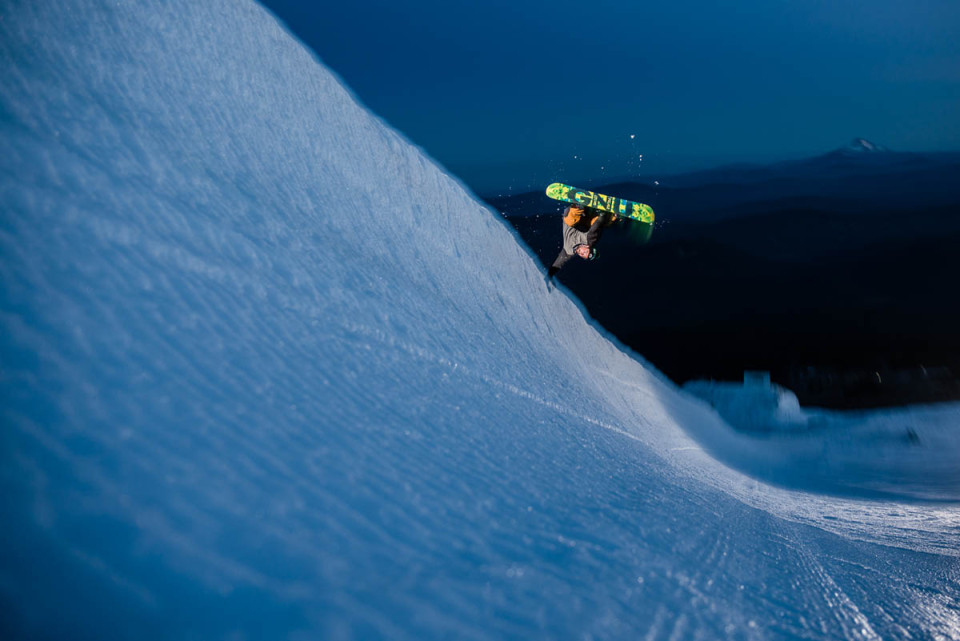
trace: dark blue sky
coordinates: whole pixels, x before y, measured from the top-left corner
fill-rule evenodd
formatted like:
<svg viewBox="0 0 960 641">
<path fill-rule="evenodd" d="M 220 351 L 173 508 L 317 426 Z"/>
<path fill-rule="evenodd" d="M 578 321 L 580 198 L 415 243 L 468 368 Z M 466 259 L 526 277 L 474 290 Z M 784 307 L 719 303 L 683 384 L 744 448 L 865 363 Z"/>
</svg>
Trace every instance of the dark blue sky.
<svg viewBox="0 0 960 641">
<path fill-rule="evenodd" d="M 480 193 L 536 188 L 551 181 L 642 175 L 649 179 L 668 173 L 732 162 L 770 160 L 823 153 L 860 136 L 897 151 L 960 150 L 960 2 L 953 0 L 744 0 L 739 2 L 594 0 L 590 2 L 502 0 L 467 2 L 452 0 L 387 1 L 383 0 L 267 0 L 263 3 L 339 74 L 364 103 Z"/>
</svg>

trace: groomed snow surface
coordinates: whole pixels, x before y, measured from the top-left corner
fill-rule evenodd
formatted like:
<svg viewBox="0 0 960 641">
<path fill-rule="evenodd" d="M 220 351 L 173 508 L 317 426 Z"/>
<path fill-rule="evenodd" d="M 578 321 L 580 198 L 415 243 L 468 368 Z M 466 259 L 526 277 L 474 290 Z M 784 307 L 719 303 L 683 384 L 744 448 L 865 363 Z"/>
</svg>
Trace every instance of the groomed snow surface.
<svg viewBox="0 0 960 641">
<path fill-rule="evenodd" d="M 917 420 L 918 442 L 866 439 L 859 454 L 834 459 L 830 427 L 803 436 L 802 457 L 823 447 L 818 474 L 809 484 L 792 458 L 789 435 L 749 434 L 732 428 L 708 403 L 680 390 L 598 328 L 564 289 L 547 290 L 541 268 L 504 223 L 414 147 L 366 111 L 318 61 L 262 8 L 244 0 L 101 2 L 90 0 L 13 0 L 0 6 L 0 176 L 0 331 L 2 531 L 0 554 L 0 636 L 5 639 L 960 639 L 960 510 L 956 503 L 956 467 L 942 466 L 941 446 L 956 451 L 957 407 L 944 407 L 932 428 Z M 896 482 L 874 481 L 868 462 L 880 444 Z M 937 463 L 932 487 L 919 480 L 926 459 Z M 893 412 L 855 420 L 894 420 Z"/>
</svg>

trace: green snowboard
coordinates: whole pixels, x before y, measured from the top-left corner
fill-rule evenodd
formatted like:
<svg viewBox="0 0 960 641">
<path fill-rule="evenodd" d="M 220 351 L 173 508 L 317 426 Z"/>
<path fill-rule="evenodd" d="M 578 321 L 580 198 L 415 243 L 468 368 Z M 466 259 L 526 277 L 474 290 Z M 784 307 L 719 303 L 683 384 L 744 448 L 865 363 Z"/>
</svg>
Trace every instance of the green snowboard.
<svg viewBox="0 0 960 641">
<path fill-rule="evenodd" d="M 605 195 L 559 183 L 553 183 L 546 188 L 546 195 L 552 199 L 573 204 L 579 204 L 600 211 L 621 215 L 652 226 L 654 222 L 654 213 L 652 208 L 648 205 L 612 196 Z"/>
</svg>

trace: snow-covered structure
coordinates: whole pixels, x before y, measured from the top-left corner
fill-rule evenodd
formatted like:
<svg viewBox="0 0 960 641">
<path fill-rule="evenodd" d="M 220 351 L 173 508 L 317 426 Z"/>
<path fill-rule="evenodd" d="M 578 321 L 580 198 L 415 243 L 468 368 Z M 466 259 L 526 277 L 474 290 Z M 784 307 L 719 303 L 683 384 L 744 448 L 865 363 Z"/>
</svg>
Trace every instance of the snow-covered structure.
<svg viewBox="0 0 960 641">
<path fill-rule="evenodd" d="M 745 374 L 743 384 L 733 383 L 720 383 L 712 381 L 693 381 L 684 385 L 684 390 L 705 400 L 715 408 L 728 423 L 743 430 L 752 431 L 794 431 L 808 429 L 810 422 L 809 417 L 801 410 L 798 399 L 793 392 L 771 382 L 769 373 L 750 372 Z"/>
<path fill-rule="evenodd" d="M 765 460 L 772 447 L 735 434 L 708 405 L 683 393 L 594 325 L 564 291 L 548 290 L 536 261 L 501 220 L 417 149 L 361 107 L 337 79 L 263 9 L 245 0 L 106 2 L 94 0 L 41 0 L 5 4 L 0 17 L 0 124 L 5 152 L 0 157 L 0 365 L 3 544 L 0 548 L 0 631 L 5 639 L 204 638 L 324 639 L 539 638 L 959 638 L 957 506 L 833 496 L 766 484 L 725 464 Z"/>
</svg>

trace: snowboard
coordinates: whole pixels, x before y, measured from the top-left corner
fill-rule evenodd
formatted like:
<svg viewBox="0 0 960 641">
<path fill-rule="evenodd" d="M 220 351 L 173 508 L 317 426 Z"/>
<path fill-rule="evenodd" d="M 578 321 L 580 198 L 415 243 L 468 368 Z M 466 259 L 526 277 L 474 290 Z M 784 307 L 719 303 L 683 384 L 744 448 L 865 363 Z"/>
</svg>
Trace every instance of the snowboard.
<svg viewBox="0 0 960 641">
<path fill-rule="evenodd" d="M 654 213 L 652 208 L 648 205 L 612 196 L 605 195 L 559 183 L 551 183 L 546 190 L 546 194 L 549 198 L 563 202 L 582 205 L 600 211 L 612 213 L 632 219 L 651 226 L 654 222 Z"/>
</svg>

